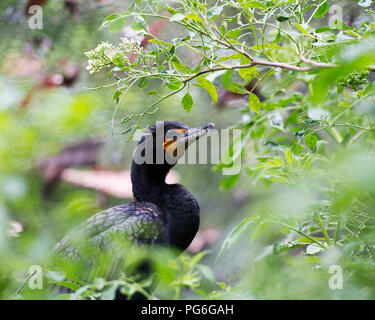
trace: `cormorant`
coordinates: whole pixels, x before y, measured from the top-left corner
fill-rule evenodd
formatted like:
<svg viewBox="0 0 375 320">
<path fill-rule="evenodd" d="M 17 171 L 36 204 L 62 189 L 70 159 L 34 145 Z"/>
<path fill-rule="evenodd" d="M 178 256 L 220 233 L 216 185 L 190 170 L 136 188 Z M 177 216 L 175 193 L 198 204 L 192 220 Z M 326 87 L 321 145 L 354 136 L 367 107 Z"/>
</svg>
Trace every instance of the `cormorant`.
<svg viewBox="0 0 375 320">
<path fill-rule="evenodd" d="M 58 255 L 74 259 L 81 258 L 81 246 L 77 240 L 87 242 L 100 249 L 111 247 L 107 245 L 114 239 L 127 239 L 138 243 L 151 245 L 160 244 L 174 247 L 182 251 L 188 247 L 198 231 L 199 223 L 199 206 L 197 201 L 194 197 L 186 188 L 179 184 L 166 184 L 165 179 L 169 171 L 183 154 L 190 144 L 207 134 L 210 130 L 215 128 L 212 122 L 198 128 L 190 128 L 181 122 L 171 121 L 164 121 L 152 126 L 140 140 L 134 153 L 131 172 L 132 187 L 135 201 L 130 203 L 120 205 L 95 214 L 83 223 L 80 227 L 63 238 L 55 247 L 55 251 Z M 126 258 L 126 252 L 122 252 L 124 258 Z"/>
</svg>

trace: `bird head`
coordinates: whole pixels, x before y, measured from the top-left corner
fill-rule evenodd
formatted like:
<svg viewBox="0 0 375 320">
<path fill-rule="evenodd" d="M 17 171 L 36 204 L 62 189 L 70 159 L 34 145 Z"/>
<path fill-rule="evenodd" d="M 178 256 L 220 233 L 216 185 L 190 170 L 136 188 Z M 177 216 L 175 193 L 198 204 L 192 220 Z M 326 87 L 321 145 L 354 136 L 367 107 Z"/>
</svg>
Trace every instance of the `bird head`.
<svg viewBox="0 0 375 320">
<path fill-rule="evenodd" d="M 173 166 L 182 156 L 189 146 L 200 138 L 216 128 L 213 123 L 208 123 L 203 126 L 195 128 L 189 128 L 186 124 L 175 121 L 159 121 L 147 131 L 140 141 L 137 148 L 139 159 L 134 158 L 135 161 L 139 160 L 143 161 L 147 164 L 165 164 L 171 166 Z M 137 157 L 137 151 L 135 155 Z"/>
<path fill-rule="evenodd" d="M 215 128 L 213 124 L 209 123 L 201 127 L 195 128 L 190 128 L 185 124 L 175 121 L 162 121 L 153 126 L 148 129 L 140 140 L 134 154 L 131 172 L 131 176 L 133 192 L 135 198 L 140 201 L 150 201 L 156 203 L 160 200 L 160 191 L 165 182 L 165 178 L 169 171 L 176 163 L 190 145 L 201 137 L 205 135 Z"/>
</svg>

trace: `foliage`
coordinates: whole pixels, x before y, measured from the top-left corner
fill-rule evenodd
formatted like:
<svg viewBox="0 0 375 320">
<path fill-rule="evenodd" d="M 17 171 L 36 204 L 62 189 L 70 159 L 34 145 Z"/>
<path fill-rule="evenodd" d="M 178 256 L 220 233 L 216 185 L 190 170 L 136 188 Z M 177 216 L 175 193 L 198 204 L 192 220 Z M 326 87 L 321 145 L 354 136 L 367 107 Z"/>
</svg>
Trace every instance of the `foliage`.
<svg viewBox="0 0 375 320">
<path fill-rule="evenodd" d="M 181 103 L 187 113 L 193 106 L 191 84 L 204 89 L 216 104 L 219 86 L 236 93 L 249 94 L 249 107 L 237 110 L 242 114 L 242 120 L 233 126 L 243 130 L 243 136 L 252 138 L 239 141 L 243 160 L 243 167 L 248 176 L 224 178 L 222 185 L 226 190 L 239 183 L 256 185 L 255 192 L 286 189 L 283 202 L 291 202 L 284 206 L 275 201 L 268 212 L 261 205 L 235 227 L 223 243 L 220 255 L 231 248 L 244 232 L 251 230 L 252 243 L 269 224 L 278 234 L 269 254 L 284 255 L 297 248 L 302 248 L 303 261 L 314 261 L 315 268 L 324 266 L 324 257 L 338 251 L 335 263 L 342 265 L 348 275 L 356 273 L 358 260 L 368 265 L 367 274 L 374 274 L 374 187 L 373 172 L 375 160 L 373 151 L 375 127 L 374 116 L 374 87 L 371 73 L 374 69 L 374 24 L 369 18 L 362 24 L 348 24 L 336 17 L 331 18 L 329 13 L 335 2 L 325 1 L 207 1 L 189 0 L 166 3 L 168 14 L 161 11 L 154 1 L 135 1 L 125 12 L 111 16 L 104 21 L 103 27 L 132 19 L 132 28 L 141 35 L 151 38 L 152 48 L 138 54 L 134 64 L 126 65 L 126 56 L 119 62 L 107 55 L 103 56 L 117 85 L 116 98 L 125 95 L 127 88 L 136 84 L 141 88 L 147 88 L 149 80 L 157 79 L 162 87 L 166 87 L 172 92 L 149 106 L 142 113 L 128 117 L 124 124 L 134 119 L 136 123 L 126 132 L 132 132 L 141 126 L 141 122 L 146 113 L 153 110 L 158 102 L 180 92 L 184 92 Z M 150 33 L 148 27 L 153 19 L 166 19 L 178 32 L 173 39 L 166 40 Z M 255 78 L 266 99 L 262 103 L 257 96 L 245 88 L 246 84 Z M 368 286 L 368 298 L 374 294 L 372 285 L 360 282 L 356 286 Z M 160 96 L 155 89 L 148 94 Z M 372 11 L 364 10 L 363 16 Z M 359 6 L 368 7 L 360 1 Z"/>
<path fill-rule="evenodd" d="M 375 197 L 375 142 L 374 29 L 372 1 L 280 0 L 275 1 L 219 0 L 136 1 L 130 2 L 122 13 L 116 7 L 88 12 L 78 24 L 75 19 L 56 14 L 63 9 L 55 2 L 48 3 L 43 16 L 54 16 L 37 35 L 52 38 L 55 49 L 46 54 L 38 48 L 38 56 L 49 68 L 53 68 L 61 56 L 72 55 L 81 63 L 86 51 L 90 76 L 70 90 L 60 89 L 40 94 L 29 109 L 20 111 L 14 108 L 30 86 L 29 81 L 10 81 L 5 75 L 0 78 L 0 93 L 3 103 L 0 109 L 0 255 L 3 262 L 0 267 L 0 298 L 112 299 L 119 285 L 128 293 L 142 292 L 150 298 L 263 299 L 374 299 L 375 253 L 374 219 Z M 80 139 L 108 135 L 108 122 L 113 129 L 106 156 L 118 155 L 119 149 L 128 155 L 124 163 L 130 163 L 132 146 L 123 147 L 120 131 L 132 138 L 135 130 L 157 120 L 165 118 L 200 124 L 205 120 L 214 121 L 218 126 L 242 129 L 242 135 L 230 145 L 227 155 L 211 172 L 206 168 L 179 168 L 182 182 L 198 197 L 202 210 L 202 227 L 216 226 L 225 233 L 209 253 L 185 254 L 176 259 L 167 251 L 155 249 L 149 256 L 160 283 L 153 292 L 153 279 L 141 279 L 130 272 L 112 280 L 101 276 L 86 281 L 53 269 L 46 273 L 45 281 L 69 287 L 74 293 L 55 297 L 47 290 L 38 291 L 25 288 L 15 296 L 29 266 L 45 260 L 56 242 L 76 224 L 99 210 L 94 192 L 61 185 L 52 199 L 44 200 L 42 193 L 43 182 L 36 170 L 40 159 L 55 154 L 67 144 Z M 328 285 L 332 265 L 342 266 L 344 290 L 331 290 Z M 220 103 L 222 91 L 229 91 L 244 99 L 217 110 L 209 104 Z M 2 44 L 0 53 L 6 57 L 10 50 L 21 50 L 25 36 L 16 36 L 14 41 Z M 11 219 L 19 221 L 26 227 L 19 237 L 11 238 L 7 235 Z M 240 159 L 241 173 L 221 178 L 221 169 L 232 163 L 237 166 Z M 134 249 L 127 262 L 131 272 L 144 255 L 142 250 Z M 168 26 L 159 34 L 151 33 L 151 25 L 161 19 Z M 137 35 L 135 40 L 123 36 L 123 27 L 129 28 Z M 98 21 L 91 20 L 94 15 L 98 18 L 108 15 L 97 33 Z M 142 46 L 138 38 L 149 39 L 149 47 Z M 338 8 L 343 10 L 343 19 L 336 15 Z M 118 204 L 120 200 L 111 199 L 110 204 Z M 112 97 L 115 105 L 114 111 L 110 108 Z M 16 26 L 9 23 L 9 33 Z M 103 90 L 86 91 L 93 87 Z M 248 90 L 250 82 L 256 83 Z"/>
</svg>

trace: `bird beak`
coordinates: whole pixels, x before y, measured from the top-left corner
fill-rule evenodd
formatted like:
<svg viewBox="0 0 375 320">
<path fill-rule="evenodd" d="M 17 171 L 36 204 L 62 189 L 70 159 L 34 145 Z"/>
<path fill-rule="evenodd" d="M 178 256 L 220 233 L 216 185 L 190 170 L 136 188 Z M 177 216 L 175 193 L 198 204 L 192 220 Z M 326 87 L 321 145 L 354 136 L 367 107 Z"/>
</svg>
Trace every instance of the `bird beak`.
<svg viewBox="0 0 375 320">
<path fill-rule="evenodd" d="M 209 123 L 201 127 L 188 129 L 185 133 L 184 136 L 177 140 L 179 143 L 184 145 L 185 146 L 185 150 L 187 149 L 189 145 L 196 141 L 201 137 L 207 135 L 211 130 L 215 129 L 215 125 L 213 123 Z"/>
<path fill-rule="evenodd" d="M 203 136 L 207 135 L 211 131 L 215 129 L 215 125 L 212 123 L 208 123 L 201 127 L 195 128 L 191 128 L 187 130 L 181 130 L 177 129 L 176 139 L 164 144 L 164 150 L 168 153 L 170 157 L 174 158 L 178 158 L 182 156 L 186 149 L 193 143 Z"/>
</svg>

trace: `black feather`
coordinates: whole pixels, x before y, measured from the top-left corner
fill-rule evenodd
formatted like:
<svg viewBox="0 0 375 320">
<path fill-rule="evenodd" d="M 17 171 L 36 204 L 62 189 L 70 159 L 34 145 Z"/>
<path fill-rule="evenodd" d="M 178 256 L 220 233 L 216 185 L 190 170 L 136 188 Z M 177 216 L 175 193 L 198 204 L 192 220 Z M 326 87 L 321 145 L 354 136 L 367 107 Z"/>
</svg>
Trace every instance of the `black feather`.
<svg viewBox="0 0 375 320">
<path fill-rule="evenodd" d="M 91 217 L 75 230 L 62 239 L 55 247 L 55 253 L 70 259 L 85 259 L 81 254 L 82 244 L 89 243 L 100 250 L 104 250 L 110 246 L 114 238 L 121 239 L 126 239 L 137 243 L 151 245 L 159 244 L 168 245 L 183 250 L 188 247 L 196 234 L 199 226 L 199 206 L 197 201 L 189 191 L 180 184 L 166 184 L 165 179 L 167 174 L 174 164 L 165 163 L 161 164 L 138 164 L 133 160 L 131 171 L 131 176 L 133 187 L 133 193 L 136 201 L 111 208 L 96 214 Z M 173 121 L 164 121 L 164 133 L 171 129 L 189 129 L 185 124 Z M 157 149 L 162 147 L 154 138 L 153 143 L 153 152 L 155 157 Z M 116 266 L 109 266 L 110 274 L 114 277 L 118 276 Z M 156 125 L 149 129 L 149 134 L 156 136 Z M 142 268 L 148 272 L 151 270 L 147 261 Z M 116 298 L 125 298 L 118 292 Z M 126 252 L 123 252 L 123 257 L 126 257 Z M 117 266 L 117 261 L 112 263 Z M 144 136 L 140 142 L 144 141 Z"/>
</svg>

